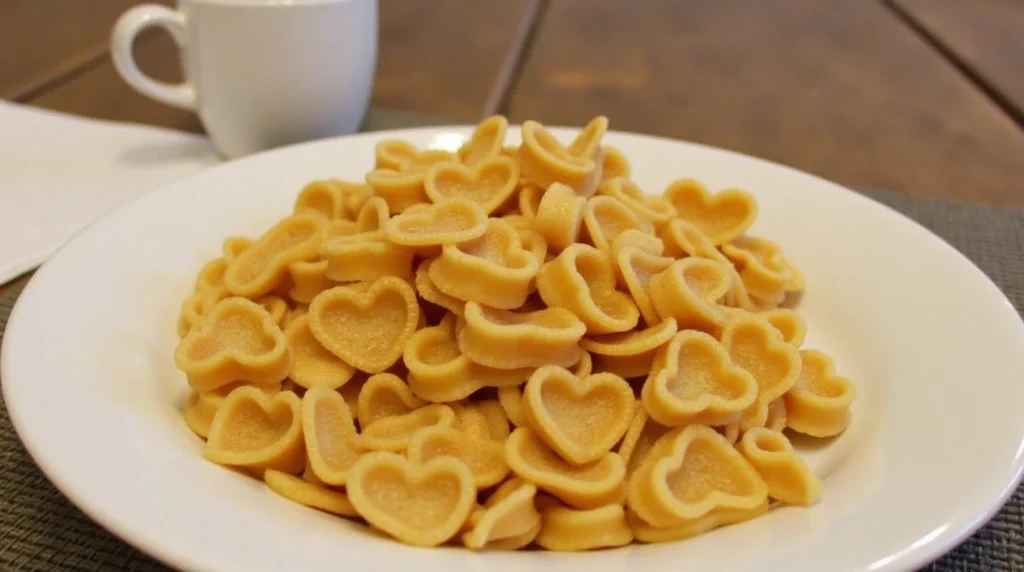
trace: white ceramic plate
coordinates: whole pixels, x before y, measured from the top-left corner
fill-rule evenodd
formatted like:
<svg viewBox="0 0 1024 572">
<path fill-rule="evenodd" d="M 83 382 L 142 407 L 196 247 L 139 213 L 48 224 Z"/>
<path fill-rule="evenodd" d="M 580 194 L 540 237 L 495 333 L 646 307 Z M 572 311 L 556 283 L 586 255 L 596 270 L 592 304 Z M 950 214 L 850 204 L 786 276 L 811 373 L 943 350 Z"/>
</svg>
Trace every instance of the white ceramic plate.
<svg viewBox="0 0 1024 572">
<path fill-rule="evenodd" d="M 296 193 L 308 180 L 333 176 L 358 180 L 372 164 L 375 141 L 399 137 L 422 146 L 453 148 L 470 128 L 432 128 L 370 134 L 300 145 L 231 162 L 146 195 L 82 232 L 36 273 L 11 314 L 2 354 L 3 389 L 13 422 L 32 456 L 55 485 L 88 515 L 129 542 L 169 564 L 192 571 L 381 570 L 520 572 L 524 570 L 614 572 L 661 570 L 906 570 L 935 559 L 979 527 L 1005 500 L 1020 480 L 1024 437 L 1024 327 L 1010 303 L 979 270 L 947 244 L 899 214 L 827 181 L 767 162 L 716 149 L 639 135 L 609 133 L 606 140 L 626 153 L 640 186 L 658 192 L 674 177 L 695 176 L 714 189 L 733 186 L 751 190 L 759 201 L 761 214 L 752 232 L 779 242 L 806 275 L 808 286 L 801 307 L 810 328 L 807 346 L 826 350 L 858 388 L 853 424 L 845 436 L 816 451 L 804 449 L 825 483 L 822 501 L 812 509 L 788 508 L 687 541 L 582 554 L 474 553 L 459 549 L 416 549 L 368 533 L 359 526 L 283 500 L 258 482 L 203 460 L 202 442 L 188 430 L 180 414 L 188 386 L 172 363 L 177 313 L 200 265 L 218 254 L 224 236 L 258 234 L 289 212 Z M 555 130 L 557 136 L 569 141 L 575 131 Z"/>
</svg>

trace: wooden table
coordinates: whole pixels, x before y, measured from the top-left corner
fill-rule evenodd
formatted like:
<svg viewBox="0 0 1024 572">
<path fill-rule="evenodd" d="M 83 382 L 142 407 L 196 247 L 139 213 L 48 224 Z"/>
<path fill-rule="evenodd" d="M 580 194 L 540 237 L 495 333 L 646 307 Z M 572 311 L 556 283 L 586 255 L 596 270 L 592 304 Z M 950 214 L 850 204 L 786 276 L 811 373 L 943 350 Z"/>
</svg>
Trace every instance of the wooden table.
<svg viewBox="0 0 1024 572">
<path fill-rule="evenodd" d="M 1024 3 L 1019 0 L 611 0 L 381 0 L 380 56 L 373 105 L 471 120 L 500 111 L 515 121 L 531 118 L 554 124 L 579 125 L 595 114 L 608 114 L 615 129 L 647 132 L 725 147 L 789 164 L 850 186 L 883 188 L 909 194 L 1024 206 L 1024 84 L 1018 71 L 1024 63 Z M 119 13 L 134 3 L 128 0 L 6 0 L 0 4 L 0 95 L 8 99 L 76 114 L 202 131 L 195 115 L 157 104 L 132 91 L 115 73 L 106 48 L 110 28 Z M 142 35 L 135 48 L 142 67 L 158 78 L 175 81 L 181 75 L 172 41 L 154 30 Z"/>
</svg>

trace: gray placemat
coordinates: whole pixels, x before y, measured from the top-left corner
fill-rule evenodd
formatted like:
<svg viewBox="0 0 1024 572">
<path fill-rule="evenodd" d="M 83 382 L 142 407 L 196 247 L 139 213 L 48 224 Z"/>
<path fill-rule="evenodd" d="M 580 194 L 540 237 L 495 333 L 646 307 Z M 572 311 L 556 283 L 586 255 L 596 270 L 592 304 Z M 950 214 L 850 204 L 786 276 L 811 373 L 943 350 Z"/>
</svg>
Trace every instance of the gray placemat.
<svg viewBox="0 0 1024 572">
<path fill-rule="evenodd" d="M 127 545 L 87 518 L 57 491 L 40 472 L 23 447 L 12 428 L 5 404 L 0 396 L 0 466 L 4 469 L 0 483 L 0 571 L 52 570 L 69 571 L 124 570 L 164 570 L 168 569 Z M 1001 209 L 988 206 L 917 198 L 885 192 L 865 192 L 925 225 L 948 241 L 969 257 L 999 285 L 1019 311 L 1024 307 L 1024 211 Z M 998 571 L 1024 571 L 1024 490 L 1023 486 L 996 517 L 982 530 L 926 570 L 935 572 Z M 378 129 L 440 123 L 436 120 L 410 114 L 372 114 L 366 127 Z M 22 277 L 0 295 L 0 331 L 4 329 L 11 308 L 27 279 Z"/>
</svg>

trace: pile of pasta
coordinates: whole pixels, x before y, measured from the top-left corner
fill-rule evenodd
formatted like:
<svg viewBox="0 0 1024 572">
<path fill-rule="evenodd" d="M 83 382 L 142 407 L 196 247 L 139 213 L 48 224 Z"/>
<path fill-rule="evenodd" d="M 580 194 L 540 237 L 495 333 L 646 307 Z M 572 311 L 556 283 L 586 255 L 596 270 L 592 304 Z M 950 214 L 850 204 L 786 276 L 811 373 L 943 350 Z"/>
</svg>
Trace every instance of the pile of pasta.
<svg viewBox="0 0 1024 572">
<path fill-rule="evenodd" d="M 204 266 L 182 307 L 175 361 L 193 390 L 183 413 L 190 428 L 206 440 L 205 458 L 264 480 L 269 488 L 292 501 L 367 523 L 400 541 L 421 547 L 455 543 L 474 550 L 526 548 L 575 551 L 681 539 L 759 516 L 778 504 L 813 505 L 822 485 L 790 444 L 790 431 L 823 439 L 846 430 L 855 391 L 824 352 L 803 348 L 806 326 L 792 306 L 805 280 L 776 244 L 747 233 L 758 212 L 754 197 L 742 190 L 709 191 L 694 179 L 678 179 L 657 196 L 637 187 L 624 154 L 604 142 L 608 119 L 597 117 L 566 143 L 534 120 L 522 124 L 520 146 L 506 146 L 507 120 L 497 115 L 482 121 L 459 151 L 421 150 L 402 140 L 380 141 L 365 181 L 317 180 L 301 189 L 291 213 L 258 238 L 228 237 L 222 255 Z"/>
</svg>

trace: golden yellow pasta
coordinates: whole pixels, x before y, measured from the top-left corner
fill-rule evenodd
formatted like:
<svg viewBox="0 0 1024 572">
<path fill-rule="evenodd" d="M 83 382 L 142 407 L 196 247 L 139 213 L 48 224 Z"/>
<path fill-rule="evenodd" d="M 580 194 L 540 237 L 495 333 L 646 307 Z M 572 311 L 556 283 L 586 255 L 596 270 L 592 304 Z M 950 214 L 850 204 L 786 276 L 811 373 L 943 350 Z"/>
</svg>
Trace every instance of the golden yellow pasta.
<svg viewBox="0 0 1024 572">
<path fill-rule="evenodd" d="M 206 441 L 205 458 L 264 480 L 269 488 L 292 501 L 366 523 L 399 541 L 418 546 L 460 544 L 470 550 L 516 550 L 532 546 L 555 551 L 599 550 L 631 544 L 676 541 L 763 515 L 779 504 L 811 506 L 826 492 L 788 440 L 792 432 L 819 438 L 838 436 L 849 426 L 855 387 L 822 351 L 804 348 L 808 324 L 788 302 L 805 287 L 805 278 L 775 242 L 748 233 L 759 211 L 752 194 L 734 188 L 715 193 L 683 175 L 657 196 L 639 186 L 625 154 L 603 142 L 609 121 L 597 116 L 571 141 L 560 141 L 540 123 L 527 121 L 518 147 L 506 146 L 507 119 L 496 115 L 483 120 L 457 153 L 420 149 L 399 139 L 379 142 L 363 183 L 322 178 L 297 189 L 293 210 L 259 237 L 225 237 L 217 257 L 202 265 L 181 308 L 175 361 L 192 390 L 182 413 L 188 427 Z"/>
</svg>

